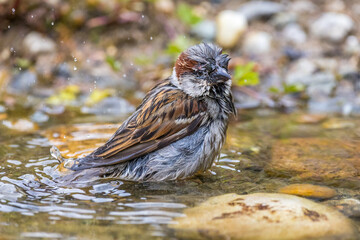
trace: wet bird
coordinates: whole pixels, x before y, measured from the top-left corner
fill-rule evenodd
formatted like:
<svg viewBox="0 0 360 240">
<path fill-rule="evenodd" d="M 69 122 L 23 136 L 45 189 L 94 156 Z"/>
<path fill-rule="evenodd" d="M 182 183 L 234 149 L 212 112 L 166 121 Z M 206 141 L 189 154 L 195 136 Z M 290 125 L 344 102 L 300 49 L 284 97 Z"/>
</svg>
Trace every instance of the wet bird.
<svg viewBox="0 0 360 240">
<path fill-rule="evenodd" d="M 71 170 L 68 177 L 73 179 L 90 176 L 103 177 L 112 177 L 134 181 L 158 181 L 183 179 L 205 171 L 211 167 L 215 159 L 219 156 L 225 137 L 230 115 L 236 114 L 231 93 L 231 77 L 228 71 L 228 63 L 230 59 L 227 54 L 222 54 L 222 49 L 211 43 L 202 43 L 191 47 L 180 54 L 176 61 L 172 75 L 155 86 L 145 97 L 134 113 L 125 121 L 105 144 L 83 158 L 75 159 L 64 159 L 54 146 L 51 151 L 53 156 L 62 162 L 64 167 Z"/>
</svg>

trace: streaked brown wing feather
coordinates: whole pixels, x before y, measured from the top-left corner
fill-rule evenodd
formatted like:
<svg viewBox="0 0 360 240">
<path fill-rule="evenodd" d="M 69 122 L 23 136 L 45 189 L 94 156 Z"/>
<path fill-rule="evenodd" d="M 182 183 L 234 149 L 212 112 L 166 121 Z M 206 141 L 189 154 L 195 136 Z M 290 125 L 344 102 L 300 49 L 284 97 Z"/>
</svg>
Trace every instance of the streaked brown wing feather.
<svg viewBox="0 0 360 240">
<path fill-rule="evenodd" d="M 79 159 L 77 164 L 72 167 L 73 170 L 112 165 L 128 161 L 164 147 L 179 139 L 194 133 L 204 122 L 206 105 L 203 101 L 193 101 L 189 96 L 178 90 L 164 88 L 154 96 L 146 98 L 135 114 L 132 116 L 125 126 L 121 126 L 111 139 L 105 144 L 83 159 Z"/>
</svg>

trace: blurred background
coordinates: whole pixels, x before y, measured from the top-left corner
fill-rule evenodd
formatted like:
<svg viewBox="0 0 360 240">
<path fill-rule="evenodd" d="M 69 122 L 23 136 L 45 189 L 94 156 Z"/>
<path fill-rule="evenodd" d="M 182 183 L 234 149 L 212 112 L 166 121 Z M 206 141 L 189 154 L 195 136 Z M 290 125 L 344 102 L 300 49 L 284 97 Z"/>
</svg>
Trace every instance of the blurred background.
<svg viewBox="0 0 360 240">
<path fill-rule="evenodd" d="M 245 213 L 239 222 L 250 223 L 251 227 L 234 226 L 225 221 L 223 225 L 217 225 L 217 218 L 211 219 L 219 232 L 230 228 L 238 236 L 249 236 L 253 239 L 264 239 L 262 229 L 271 229 L 276 239 L 326 239 L 358 239 L 360 230 L 360 118 L 360 74 L 359 70 L 360 42 L 360 0 L 239 1 L 235 0 L 192 1 L 168 0 L 68 0 L 0 0 L 0 239 L 190 239 L 178 237 L 169 225 L 175 218 L 184 216 L 184 209 L 192 207 L 214 196 L 230 193 L 244 194 L 255 193 L 283 193 L 296 195 L 318 201 L 320 210 L 297 203 L 311 222 L 304 221 L 296 216 L 286 197 L 282 224 L 274 212 L 260 220 Z M 84 156 L 103 144 L 116 130 L 121 122 L 132 113 L 148 91 L 158 82 L 170 76 L 177 56 L 188 47 L 203 41 L 217 42 L 231 58 L 229 69 L 233 77 L 233 90 L 238 117 L 231 122 L 220 158 L 208 171 L 185 181 L 150 183 L 136 183 L 113 179 L 90 180 L 70 186 L 57 179 L 66 170 L 48 153 L 52 145 L 57 146 L 65 158 Z M 350 219 L 343 220 L 329 211 L 325 217 L 327 224 L 318 220 L 322 218 L 322 205 L 334 206 Z M 216 207 L 220 215 L 232 216 L 229 212 Z M 259 204 L 257 211 L 264 212 L 267 206 Z M 208 233 L 199 227 L 199 232 L 206 238 Z M 226 233 L 222 238 L 231 239 Z M 200 219 L 195 222 L 209 222 Z"/>
<path fill-rule="evenodd" d="M 0 0 L 0 119 L 21 115 L 33 122 L 46 122 L 53 116 L 60 115 L 70 109 L 80 114 L 107 115 L 126 115 L 133 111 L 150 88 L 171 74 L 174 61 L 179 53 L 191 45 L 204 41 L 216 42 L 232 57 L 230 67 L 234 83 L 233 89 L 237 108 L 243 109 L 264 107 L 278 109 L 286 112 L 301 108 L 317 113 L 336 113 L 347 115 L 360 113 L 359 32 L 360 2 L 353 0 L 310 1 L 306 0 L 286 1 L 233 1 L 229 0 L 193 1 L 157 0 L 139 1 L 120 0 L 48 1 Z"/>
</svg>

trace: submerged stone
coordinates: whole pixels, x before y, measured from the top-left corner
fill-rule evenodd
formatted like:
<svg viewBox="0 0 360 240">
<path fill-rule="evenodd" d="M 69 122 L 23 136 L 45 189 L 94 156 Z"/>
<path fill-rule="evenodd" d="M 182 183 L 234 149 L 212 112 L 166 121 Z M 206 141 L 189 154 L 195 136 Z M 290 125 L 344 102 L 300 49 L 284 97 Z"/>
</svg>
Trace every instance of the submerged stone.
<svg viewBox="0 0 360 240">
<path fill-rule="evenodd" d="M 182 237 L 187 238 L 206 239 L 210 238 L 215 239 L 221 238 L 222 239 L 353 239 L 356 235 L 357 231 L 350 220 L 336 210 L 327 206 L 316 203 L 310 200 L 294 196 L 283 194 L 256 193 L 248 195 L 227 194 L 211 198 L 198 206 L 185 210 L 186 217 L 176 218 L 176 223 L 169 226 L 178 230 L 177 233 Z"/>
<path fill-rule="evenodd" d="M 78 125 L 66 126 L 59 126 L 45 130 L 43 133 L 49 140 L 50 144 L 57 147 L 52 148 L 52 153 L 53 157 L 60 160 L 59 158 L 61 155 L 65 158 L 75 158 L 83 156 L 90 153 L 98 147 L 105 143 L 108 138 L 114 133 L 119 125 L 109 124 L 76 124 Z"/>
<path fill-rule="evenodd" d="M 325 122 L 322 124 L 323 128 L 328 129 L 339 129 L 350 128 L 354 128 L 355 126 L 355 124 L 353 122 L 339 119 L 329 119 L 329 120 Z"/>
<path fill-rule="evenodd" d="M 272 147 L 272 158 L 265 168 L 266 172 L 273 176 L 278 176 L 293 177 L 304 180 L 304 179 L 321 180 L 334 180 L 347 179 L 360 180 L 360 146 L 354 142 L 334 139 L 312 138 L 293 138 L 291 139 L 285 139 L 276 141 Z"/>
<path fill-rule="evenodd" d="M 322 199 L 327 199 L 336 196 L 336 191 L 328 187 L 309 184 L 293 184 L 289 185 L 279 189 L 280 194 L 281 193 L 300 196 L 305 197 L 315 198 Z"/>
<path fill-rule="evenodd" d="M 8 120 L 4 120 L 3 123 L 5 126 L 12 130 L 24 132 L 32 132 L 38 130 L 38 125 L 26 119 L 20 119 L 12 121 Z"/>
<path fill-rule="evenodd" d="M 324 114 L 303 114 L 301 115 L 300 115 L 295 118 L 295 122 L 303 124 L 315 124 L 323 121 L 328 117 Z"/>
</svg>

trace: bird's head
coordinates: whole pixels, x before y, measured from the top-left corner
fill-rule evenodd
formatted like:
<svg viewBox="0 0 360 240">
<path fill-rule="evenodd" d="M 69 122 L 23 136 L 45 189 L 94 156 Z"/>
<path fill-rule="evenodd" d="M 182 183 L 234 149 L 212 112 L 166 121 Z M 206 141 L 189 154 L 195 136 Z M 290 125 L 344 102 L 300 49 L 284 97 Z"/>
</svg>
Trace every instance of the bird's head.
<svg viewBox="0 0 360 240">
<path fill-rule="evenodd" d="M 231 77 L 228 71 L 228 63 L 230 59 L 227 54 L 222 54 L 222 49 L 214 44 L 210 43 L 203 43 L 193 46 L 182 52 L 176 61 L 174 69 L 173 82 L 186 93 L 194 97 L 210 94 L 212 87 L 224 86 L 228 89 L 231 85 Z"/>
</svg>

